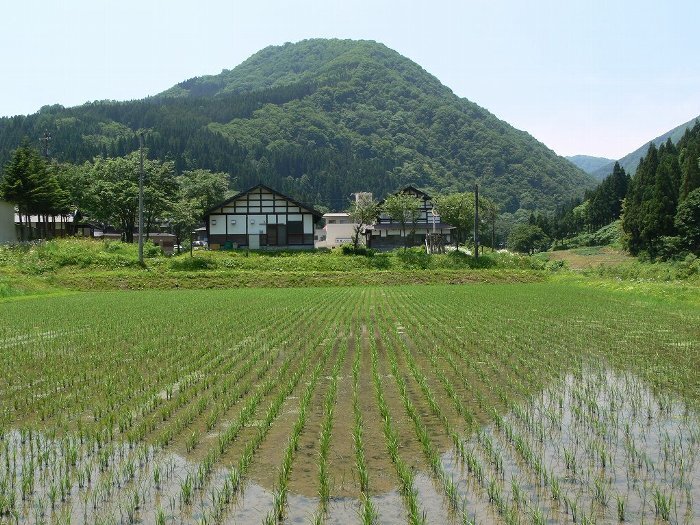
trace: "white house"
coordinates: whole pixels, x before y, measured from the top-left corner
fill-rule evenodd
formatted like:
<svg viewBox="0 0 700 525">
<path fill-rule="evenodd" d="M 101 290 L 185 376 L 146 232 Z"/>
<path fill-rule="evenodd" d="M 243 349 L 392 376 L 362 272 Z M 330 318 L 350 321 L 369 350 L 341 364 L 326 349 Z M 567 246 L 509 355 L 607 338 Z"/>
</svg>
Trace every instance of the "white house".
<svg viewBox="0 0 700 525">
<path fill-rule="evenodd" d="M 13 205 L 4 201 L 0 201 L 0 243 L 17 242 L 17 237 L 14 219 L 15 217 L 15 209 Z"/>
<path fill-rule="evenodd" d="M 325 226 L 321 229 L 317 231 L 316 248 L 331 248 L 340 246 L 343 244 L 351 243 L 354 232 L 355 225 L 347 212 L 333 212 L 322 215 L 325 220 Z M 362 236 L 360 241 L 365 242 Z"/>
<path fill-rule="evenodd" d="M 314 249 L 314 226 L 322 217 L 321 213 L 308 206 L 278 192 L 264 185 L 260 184 L 235 196 L 207 211 L 204 216 L 209 246 L 212 250 L 246 247 L 250 249 Z"/>
</svg>

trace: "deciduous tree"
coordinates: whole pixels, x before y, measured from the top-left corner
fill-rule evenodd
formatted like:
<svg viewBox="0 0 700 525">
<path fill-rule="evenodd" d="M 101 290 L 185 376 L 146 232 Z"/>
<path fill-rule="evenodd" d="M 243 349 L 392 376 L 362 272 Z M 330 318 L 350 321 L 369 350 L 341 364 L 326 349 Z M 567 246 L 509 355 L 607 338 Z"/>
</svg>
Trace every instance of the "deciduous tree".
<svg viewBox="0 0 700 525">
<path fill-rule="evenodd" d="M 356 251 L 358 249 L 360 236 L 363 230 L 368 226 L 374 224 L 380 212 L 379 204 L 374 200 L 371 194 L 363 193 L 365 194 L 358 194 L 356 199 L 347 211 L 354 224 L 353 229 L 353 246 Z"/>
<path fill-rule="evenodd" d="M 524 253 L 532 254 L 536 251 L 540 251 L 545 250 L 549 247 L 550 239 L 541 228 L 535 225 L 527 224 L 521 224 L 514 227 L 508 238 L 508 246 L 513 250 Z"/>
<path fill-rule="evenodd" d="M 421 200 L 413 194 L 405 193 L 399 193 L 388 196 L 385 200 L 382 209 L 385 212 L 394 220 L 399 222 L 404 240 L 404 249 L 406 248 L 408 239 L 407 240 L 406 229 L 407 225 L 410 225 L 412 234 L 413 234 L 421 205 Z"/>
</svg>

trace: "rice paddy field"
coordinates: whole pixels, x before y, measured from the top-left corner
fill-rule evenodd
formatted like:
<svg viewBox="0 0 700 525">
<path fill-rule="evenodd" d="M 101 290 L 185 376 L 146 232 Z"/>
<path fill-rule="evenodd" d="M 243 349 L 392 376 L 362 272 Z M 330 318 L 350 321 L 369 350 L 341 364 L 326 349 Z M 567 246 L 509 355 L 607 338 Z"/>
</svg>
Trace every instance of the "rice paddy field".
<svg viewBox="0 0 700 525">
<path fill-rule="evenodd" d="M 700 308 L 696 301 L 609 287 L 554 281 L 540 283 L 79 293 L 0 301 L 0 523 L 54 524 L 307 523 L 547 524 L 564 523 L 700 523 Z"/>
</svg>

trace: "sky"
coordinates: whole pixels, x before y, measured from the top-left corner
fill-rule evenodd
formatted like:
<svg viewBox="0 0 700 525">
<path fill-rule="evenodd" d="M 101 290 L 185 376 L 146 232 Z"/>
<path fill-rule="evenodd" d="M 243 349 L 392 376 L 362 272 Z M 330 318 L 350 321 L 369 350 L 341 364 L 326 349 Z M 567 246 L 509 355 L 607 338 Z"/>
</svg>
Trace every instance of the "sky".
<svg viewBox="0 0 700 525">
<path fill-rule="evenodd" d="M 421 65 L 459 96 L 468 98 L 517 128 L 526 131 L 561 155 L 583 154 L 619 158 L 674 127 L 700 115 L 700 7 L 698 0 L 668 0 L 664 2 L 641 0 L 421 0 L 286 0 L 280 1 L 198 0 L 26 0 L 3 3 L 0 33 L 3 79 L 0 83 L 0 116 L 33 113 L 49 103 L 72 106 L 95 100 L 128 100 L 154 95 L 187 78 L 229 70 L 263 47 L 317 37 L 365 39 L 380 41 Z"/>
</svg>

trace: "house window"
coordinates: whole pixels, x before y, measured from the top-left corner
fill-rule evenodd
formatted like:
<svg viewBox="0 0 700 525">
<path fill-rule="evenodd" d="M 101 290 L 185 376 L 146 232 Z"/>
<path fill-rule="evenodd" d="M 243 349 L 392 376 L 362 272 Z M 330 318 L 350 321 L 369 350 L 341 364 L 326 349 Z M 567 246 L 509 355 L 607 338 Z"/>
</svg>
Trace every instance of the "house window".
<svg viewBox="0 0 700 525">
<path fill-rule="evenodd" d="M 297 245 L 304 244 L 303 223 L 302 221 L 288 221 L 287 226 L 287 240 L 289 245 Z"/>
</svg>

